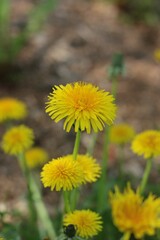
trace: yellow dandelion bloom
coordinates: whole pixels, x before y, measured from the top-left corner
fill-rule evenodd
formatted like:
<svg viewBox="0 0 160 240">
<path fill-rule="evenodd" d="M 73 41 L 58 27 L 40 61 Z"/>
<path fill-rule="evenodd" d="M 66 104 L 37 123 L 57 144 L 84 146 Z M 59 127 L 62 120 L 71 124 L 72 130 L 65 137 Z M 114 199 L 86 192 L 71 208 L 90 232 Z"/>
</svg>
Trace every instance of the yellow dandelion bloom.
<svg viewBox="0 0 160 240">
<path fill-rule="evenodd" d="M 112 126 L 110 129 L 110 140 L 112 143 L 119 144 L 124 144 L 130 142 L 133 138 L 135 134 L 135 132 L 133 128 L 130 125 L 126 124 L 119 124 Z"/>
<path fill-rule="evenodd" d="M 76 210 L 73 212 L 69 213 L 64 216 L 64 221 L 63 219 L 64 225 L 64 226 L 68 226 L 68 225 L 72 224 L 77 227 L 76 231 L 76 235 L 77 235 L 83 238 L 88 238 L 97 235 L 102 229 L 102 219 L 100 215 L 90 210 Z"/>
<path fill-rule="evenodd" d="M 76 161 L 78 161 L 82 168 L 84 175 L 85 181 L 88 182 L 95 182 L 100 176 L 101 172 L 101 168 L 99 164 L 98 164 L 94 158 L 88 155 L 78 155 Z"/>
<path fill-rule="evenodd" d="M 160 47 L 158 50 L 157 48 L 154 52 L 154 58 L 158 61 L 160 62 Z"/>
<path fill-rule="evenodd" d="M 117 186 L 115 189 L 115 193 L 110 192 L 110 200 L 112 212 L 113 221 L 115 225 L 121 232 L 125 233 L 128 238 L 125 239 L 130 239 L 130 235 L 132 234 L 134 235 L 136 239 L 142 239 L 144 235 L 149 235 L 153 236 L 154 235 L 157 228 L 160 228 L 160 198 L 155 198 L 155 196 L 151 194 L 149 195 L 147 199 L 144 200 L 142 196 L 140 195 L 138 189 L 135 193 L 131 188 L 129 184 L 122 194 L 119 190 Z"/>
<path fill-rule="evenodd" d="M 77 82 L 73 84 L 68 84 L 65 86 L 62 85 L 54 87 L 52 92 L 49 97 L 49 101 L 47 103 L 46 111 L 52 119 L 54 119 L 56 123 L 65 118 L 64 126 L 64 130 L 68 132 L 70 131 L 73 125 L 76 133 L 79 129 L 82 131 L 87 131 L 87 133 L 91 133 L 91 127 L 95 132 L 103 130 L 105 123 L 111 125 L 115 117 L 116 106 L 113 103 L 114 99 L 113 96 L 103 90 L 99 90 L 99 88 L 87 83 Z"/>
<path fill-rule="evenodd" d="M 133 152 L 137 154 L 138 155 L 143 155 L 146 159 L 148 158 L 155 157 L 160 155 L 160 132 L 155 130 L 148 130 L 141 133 L 136 136 L 135 137 L 132 143 L 132 145 L 131 147 Z"/>
<path fill-rule="evenodd" d="M 23 102 L 13 98 L 7 97 L 9 98 L 1 98 L 0 101 L 0 122 L 3 122 L 7 120 L 20 120 L 25 118 L 27 114 L 27 110 L 26 106 Z"/>
<path fill-rule="evenodd" d="M 23 125 L 19 125 L 21 126 L 13 127 L 6 132 L 3 137 L 2 142 L 2 149 L 3 149 L 5 153 L 7 153 L 11 155 L 17 155 L 25 151 L 31 147 L 33 143 L 34 137 L 33 130 Z"/>
<path fill-rule="evenodd" d="M 55 159 L 44 165 L 44 166 L 41 173 L 41 179 L 44 186 L 45 187 L 51 187 L 51 190 L 55 189 L 56 191 L 60 191 L 62 188 L 64 191 L 68 190 L 72 190 L 72 189 L 77 187 L 84 182 L 84 178 L 82 169 L 78 162 L 73 160 L 72 156 L 68 155 L 66 156 Z"/>
<path fill-rule="evenodd" d="M 49 158 L 48 153 L 42 148 L 38 147 L 34 147 L 26 151 L 25 156 L 26 162 L 28 167 L 31 168 L 35 168 L 42 165 L 49 160 Z"/>
</svg>

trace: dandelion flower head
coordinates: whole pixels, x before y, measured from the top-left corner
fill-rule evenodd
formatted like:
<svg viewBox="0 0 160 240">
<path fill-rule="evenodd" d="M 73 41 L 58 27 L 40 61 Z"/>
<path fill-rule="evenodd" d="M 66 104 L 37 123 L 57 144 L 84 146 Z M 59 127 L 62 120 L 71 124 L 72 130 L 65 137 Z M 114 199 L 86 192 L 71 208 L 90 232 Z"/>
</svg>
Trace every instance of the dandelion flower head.
<svg viewBox="0 0 160 240">
<path fill-rule="evenodd" d="M 135 134 L 135 131 L 134 130 L 130 125 L 126 124 L 116 124 L 118 125 L 113 125 L 110 130 L 110 139 L 112 143 L 120 144 L 124 144 L 130 142 L 133 138 Z"/>
<path fill-rule="evenodd" d="M 16 155 L 20 154 L 25 151 L 29 149 L 32 146 L 34 138 L 33 130 L 30 128 L 23 125 L 21 125 L 19 126 L 13 127 L 8 130 L 4 135 L 2 139 L 2 149 L 3 149 L 5 153 L 7 153 L 11 155 Z"/>
<path fill-rule="evenodd" d="M 27 110 L 26 105 L 21 101 L 13 98 L 7 97 L 9 98 L 1 98 L 0 101 L 0 121 L 1 123 L 6 121 L 9 120 L 20 120 L 25 118 L 27 114 Z"/>
<path fill-rule="evenodd" d="M 160 132 L 155 130 L 148 130 L 138 134 L 137 134 L 133 140 L 131 148 L 132 148 L 132 151 L 138 155 L 142 156 L 147 159 L 148 158 L 155 157 L 160 155 Z"/>
<path fill-rule="evenodd" d="M 98 234 L 102 229 L 102 219 L 100 215 L 90 210 L 76 210 L 73 212 L 69 213 L 64 216 L 64 221 L 63 219 L 64 225 L 64 226 L 68 226 L 69 224 L 73 224 L 77 229 L 76 234 L 81 237 L 84 238 L 89 238 L 94 236 Z"/>
<path fill-rule="evenodd" d="M 74 84 L 70 84 L 57 86 L 54 87 L 52 92 L 49 97 L 49 101 L 47 102 L 46 111 L 49 115 L 55 122 L 59 122 L 60 120 L 65 119 L 63 127 L 68 133 L 73 125 L 76 133 L 79 129 L 82 131 L 87 131 L 87 133 L 90 133 L 92 128 L 96 132 L 103 130 L 105 124 L 111 125 L 115 118 L 116 107 L 114 103 L 113 104 L 114 99 L 112 95 L 105 91 L 101 90 L 97 87 L 92 85 L 92 84 L 80 82 L 75 82 Z"/>
<path fill-rule="evenodd" d="M 41 166 L 49 160 L 49 158 L 48 153 L 42 148 L 38 147 L 34 147 L 30 149 L 25 152 L 25 157 L 27 165 L 30 168 L 35 168 L 39 166 Z"/>
<path fill-rule="evenodd" d="M 84 177 L 86 182 L 90 182 L 88 183 L 94 182 L 99 178 L 101 173 L 101 169 L 100 165 L 95 161 L 97 160 L 92 157 L 88 155 L 80 155 L 80 153 L 77 157 L 76 161 L 81 165 L 83 171 Z"/>
<path fill-rule="evenodd" d="M 84 182 L 84 178 L 82 169 L 79 163 L 78 162 L 73 160 L 72 156 L 68 155 L 63 157 L 62 157 L 55 159 L 54 159 L 48 163 L 45 164 L 42 170 L 41 175 L 41 179 L 44 186 L 45 187 L 51 187 L 51 190 L 55 189 L 56 191 L 60 191 L 61 189 L 65 191 L 68 190 L 68 191 L 73 189 L 77 187 Z"/>
<path fill-rule="evenodd" d="M 142 196 L 140 195 L 138 189 L 135 193 L 131 188 L 129 184 L 122 194 L 119 190 L 117 186 L 115 189 L 115 193 L 110 192 L 110 200 L 112 212 L 112 215 L 113 221 L 116 227 L 127 236 L 129 237 L 125 239 L 130 239 L 130 235 L 132 234 L 134 235 L 136 239 L 142 239 L 145 234 L 148 235 L 152 236 L 154 235 L 157 228 L 160 228 L 160 198 L 156 198 L 151 194 L 144 200 Z"/>
</svg>

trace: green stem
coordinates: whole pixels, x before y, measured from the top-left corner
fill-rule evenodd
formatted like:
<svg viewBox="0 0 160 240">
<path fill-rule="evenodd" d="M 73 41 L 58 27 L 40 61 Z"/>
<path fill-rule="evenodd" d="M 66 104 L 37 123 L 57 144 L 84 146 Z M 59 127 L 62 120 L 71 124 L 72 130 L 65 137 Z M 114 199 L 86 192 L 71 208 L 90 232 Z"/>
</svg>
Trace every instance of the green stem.
<svg viewBox="0 0 160 240">
<path fill-rule="evenodd" d="M 76 138 L 73 151 L 73 159 L 76 160 L 78 153 L 80 142 L 81 135 L 81 131 L 79 129 L 76 135 Z"/>
<path fill-rule="evenodd" d="M 29 198 L 30 204 L 34 204 L 35 210 L 36 208 L 36 213 L 43 225 L 50 239 L 54 240 L 56 237 L 55 231 L 52 224 L 45 206 L 42 199 L 41 195 L 34 178 L 33 177 L 31 173 L 28 169 L 25 159 L 24 154 L 20 154 L 18 157 L 19 163 L 23 173 L 26 179 L 27 184 L 28 188 Z"/>
<path fill-rule="evenodd" d="M 74 146 L 73 153 L 73 159 L 76 160 L 77 158 L 78 153 L 80 144 L 81 132 L 79 129 L 78 132 L 77 132 Z M 71 198 L 71 210 L 73 211 L 76 207 L 78 197 L 79 193 L 79 192 L 78 188 L 74 189 L 73 189 L 71 193 L 70 200 Z"/>
<path fill-rule="evenodd" d="M 140 184 L 140 192 L 142 195 L 144 191 L 147 183 L 148 179 L 152 166 L 152 158 L 151 158 L 147 160 L 147 162 L 144 173 L 142 179 L 141 183 Z"/>
<path fill-rule="evenodd" d="M 53 226 L 47 211 L 43 201 L 40 193 L 35 182 L 33 177 L 31 175 L 31 189 L 33 198 L 37 212 L 37 214 L 45 229 L 50 239 L 54 240 L 55 238 L 56 240 L 56 234 Z"/>
<path fill-rule="evenodd" d="M 102 211 L 103 205 L 104 207 L 104 203 L 106 200 L 106 190 L 107 174 L 108 163 L 109 149 L 109 141 L 110 127 L 106 127 L 104 139 L 103 153 L 102 158 L 102 173 L 101 178 L 98 183 L 99 183 L 98 192 L 98 211 Z"/>
<path fill-rule="evenodd" d="M 128 232 L 124 233 L 124 234 L 120 240 L 129 240 L 131 236 L 131 233 L 129 232 Z"/>
<path fill-rule="evenodd" d="M 64 205 L 65 212 L 67 212 L 67 213 L 71 211 L 69 197 L 69 192 L 65 191 L 63 191 Z"/>
</svg>

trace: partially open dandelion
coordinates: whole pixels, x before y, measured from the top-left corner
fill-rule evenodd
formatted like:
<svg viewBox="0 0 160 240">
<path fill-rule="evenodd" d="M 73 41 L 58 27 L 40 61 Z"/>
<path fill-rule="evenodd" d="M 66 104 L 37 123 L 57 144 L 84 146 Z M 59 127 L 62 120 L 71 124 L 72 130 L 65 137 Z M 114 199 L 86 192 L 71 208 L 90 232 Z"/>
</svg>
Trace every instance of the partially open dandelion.
<svg viewBox="0 0 160 240">
<path fill-rule="evenodd" d="M 17 155 L 22 153 L 31 147 L 33 143 L 34 137 L 33 130 L 30 128 L 23 125 L 19 125 L 21 126 L 13 127 L 7 131 L 4 135 L 2 139 L 2 149 L 3 149 L 5 153 L 7 153 L 11 155 Z"/>
<path fill-rule="evenodd" d="M 138 189 L 135 193 L 131 188 L 129 184 L 126 189 L 125 189 L 123 193 L 121 193 L 117 186 L 115 189 L 115 193 L 110 192 L 110 200 L 112 212 L 113 221 L 116 226 L 124 235 L 126 240 L 130 239 L 131 234 L 133 234 L 136 240 L 137 239 L 141 239 L 145 236 L 143 235 L 148 235 L 152 236 L 154 235 L 157 228 L 160 228 L 160 198 L 155 198 L 155 196 L 151 194 L 144 200 L 142 196 L 139 194 L 139 190 Z"/>
<path fill-rule="evenodd" d="M 127 124 L 121 123 L 123 124 L 118 124 L 111 127 L 110 130 L 110 140 L 112 143 L 124 145 L 123 144 L 130 142 L 133 138 L 135 134 L 135 132 L 133 128 L 134 127 L 132 127 L 128 124 Z"/>
<path fill-rule="evenodd" d="M 101 173 L 101 169 L 100 165 L 95 161 L 97 160 L 92 157 L 88 155 L 80 155 L 80 153 L 77 157 L 76 161 L 81 165 L 83 171 L 84 177 L 86 182 L 94 182 L 99 178 Z"/>
<path fill-rule="evenodd" d="M 28 167 L 31 168 L 35 168 L 39 166 L 41 166 L 49 160 L 49 158 L 48 153 L 42 148 L 38 147 L 34 147 L 26 151 L 25 156 L 26 162 Z"/>
<path fill-rule="evenodd" d="M 20 120 L 25 118 L 27 114 L 27 110 L 26 106 L 23 102 L 13 98 L 7 97 L 9 98 L 1 98 L 0 101 L 0 122 L 4 122 L 8 120 Z"/>
<path fill-rule="evenodd" d="M 90 210 L 76 210 L 73 212 L 71 212 L 65 215 L 63 220 L 64 226 L 68 226 L 68 225 L 72 224 L 77 227 L 76 231 L 76 235 L 77 235 L 83 238 L 89 238 L 94 236 L 98 234 L 102 229 L 102 219 L 100 215 Z"/>
<path fill-rule="evenodd" d="M 136 135 L 134 139 L 131 147 L 133 152 L 137 154 L 138 155 L 142 155 L 145 159 L 155 157 L 160 155 L 160 132 L 155 130 L 148 130 Z"/>
<path fill-rule="evenodd" d="M 97 87 L 92 85 L 92 84 L 80 82 L 77 82 L 73 84 L 68 84 L 65 86 L 62 85 L 53 87 L 53 92 L 49 95 L 49 100 L 47 103 L 46 111 L 49 115 L 55 122 L 59 122 L 60 120 L 65 119 L 64 128 L 68 133 L 73 125 L 76 133 L 80 128 L 81 132 L 86 130 L 90 134 L 92 127 L 95 132 L 103 130 L 105 123 L 111 125 L 115 117 L 116 106 L 113 103 L 114 99 L 112 95 L 105 91 L 101 90 Z"/>
<path fill-rule="evenodd" d="M 55 189 L 56 191 L 60 191 L 62 188 L 64 191 L 68 190 L 68 191 L 73 189 L 77 187 L 84 182 L 84 178 L 82 169 L 79 163 L 78 162 L 73 160 L 72 156 L 68 155 L 70 156 L 59 157 L 61 158 L 54 159 L 48 163 L 44 165 L 44 166 L 41 173 L 41 179 L 44 186 L 45 187 L 51 187 L 51 190 Z"/>
</svg>

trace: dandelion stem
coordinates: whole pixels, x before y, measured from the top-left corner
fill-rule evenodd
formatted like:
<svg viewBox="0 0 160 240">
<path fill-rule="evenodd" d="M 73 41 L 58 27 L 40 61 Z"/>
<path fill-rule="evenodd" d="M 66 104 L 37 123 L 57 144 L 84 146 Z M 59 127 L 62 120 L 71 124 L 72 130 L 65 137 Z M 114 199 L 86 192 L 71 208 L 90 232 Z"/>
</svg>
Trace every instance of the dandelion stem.
<svg viewBox="0 0 160 240">
<path fill-rule="evenodd" d="M 131 233 L 129 232 L 128 232 L 124 233 L 124 234 L 120 240 L 129 240 L 130 239 Z"/>
<path fill-rule="evenodd" d="M 69 197 L 69 195 L 67 191 L 63 191 L 64 203 L 65 212 L 67 212 L 67 213 L 71 211 Z"/>
<path fill-rule="evenodd" d="M 109 137 L 110 127 L 106 127 L 104 139 L 103 153 L 102 160 L 102 173 L 100 181 L 99 179 L 99 184 L 98 191 L 99 189 L 98 198 L 98 211 L 102 211 L 102 209 L 104 205 L 104 203 L 106 199 L 106 189 L 107 173 L 108 163 L 109 147 Z"/>
<path fill-rule="evenodd" d="M 81 135 L 81 131 L 79 129 L 78 132 L 77 132 L 74 146 L 73 153 L 73 159 L 76 160 L 78 153 L 80 142 Z M 71 208 L 73 211 L 76 207 L 78 197 L 79 193 L 79 190 L 77 189 L 73 189 L 71 193 L 71 198 L 70 196 L 71 200 Z"/>
<path fill-rule="evenodd" d="M 148 179 L 152 166 L 152 158 L 151 158 L 147 160 L 147 162 L 144 173 L 142 179 L 141 183 L 140 184 L 140 192 L 142 195 L 144 191 L 147 183 Z"/>
<path fill-rule="evenodd" d="M 24 154 L 20 154 L 18 158 L 23 173 L 26 179 L 27 185 L 28 185 L 28 189 L 30 196 L 30 201 L 32 201 L 32 205 L 33 203 L 36 210 L 36 213 L 43 225 L 48 235 L 48 237 L 52 239 L 52 240 L 56 239 L 56 234 L 49 216 L 43 201 L 41 195 L 34 178 L 33 177 L 31 173 L 28 169 L 25 159 Z"/>
<path fill-rule="evenodd" d="M 78 153 L 80 142 L 81 132 L 79 129 L 76 135 L 76 138 L 73 151 L 73 159 L 76 160 Z"/>
</svg>

